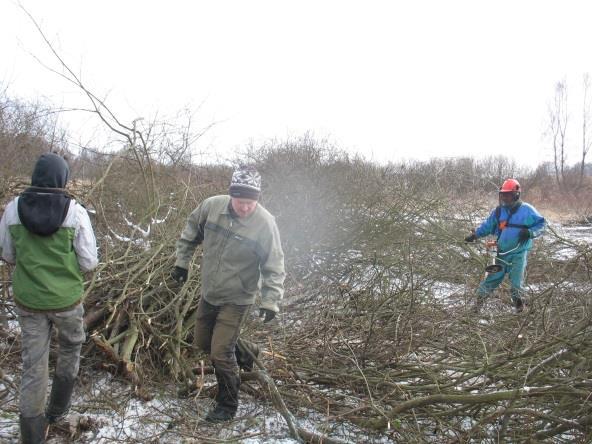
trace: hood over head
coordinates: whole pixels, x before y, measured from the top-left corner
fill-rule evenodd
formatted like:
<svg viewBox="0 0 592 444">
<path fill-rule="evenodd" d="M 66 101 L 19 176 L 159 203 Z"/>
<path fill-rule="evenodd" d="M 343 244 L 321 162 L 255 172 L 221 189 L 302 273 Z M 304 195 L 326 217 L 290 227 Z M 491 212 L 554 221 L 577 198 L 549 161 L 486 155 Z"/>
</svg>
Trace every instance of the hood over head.
<svg viewBox="0 0 592 444">
<path fill-rule="evenodd" d="M 62 157 L 54 153 L 46 153 L 41 155 L 37 161 L 32 174 L 31 184 L 33 187 L 54 188 L 63 188 L 65 187 L 69 177 L 69 168 L 66 160 Z"/>
<path fill-rule="evenodd" d="M 27 230 L 37 235 L 46 236 L 54 234 L 62 224 L 68 212 L 71 199 L 67 194 L 64 188 L 69 178 L 69 168 L 64 158 L 54 153 L 45 153 L 39 157 L 32 174 L 31 187 L 26 189 L 20 196 L 18 200 L 18 212 L 20 220 Z"/>
</svg>

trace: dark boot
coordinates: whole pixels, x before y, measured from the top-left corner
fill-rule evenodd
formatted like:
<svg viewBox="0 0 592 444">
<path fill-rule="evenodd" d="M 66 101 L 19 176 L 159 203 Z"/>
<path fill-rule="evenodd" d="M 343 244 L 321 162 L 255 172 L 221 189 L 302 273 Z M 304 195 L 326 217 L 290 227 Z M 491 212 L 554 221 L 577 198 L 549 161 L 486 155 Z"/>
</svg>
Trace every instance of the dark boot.
<svg viewBox="0 0 592 444">
<path fill-rule="evenodd" d="M 66 416 L 69 411 L 71 403 L 71 397 L 74 387 L 75 379 L 72 379 L 55 376 L 53 380 L 49 403 L 46 412 L 46 416 L 49 423 L 52 424 Z"/>
<path fill-rule="evenodd" d="M 523 312 L 524 308 L 525 302 L 522 298 L 517 298 L 513 300 L 514 305 L 514 309 L 516 313 L 520 313 Z"/>
<path fill-rule="evenodd" d="M 213 422 L 229 421 L 234 418 L 238 407 L 238 399 L 240 384 L 240 376 L 233 374 L 223 374 L 222 372 L 215 368 L 215 372 L 218 383 L 218 391 L 215 399 L 216 401 L 216 406 L 210 411 L 206 417 L 206 421 Z"/>
<path fill-rule="evenodd" d="M 47 423 L 44 415 L 37 415 L 39 416 L 27 418 L 20 416 L 20 426 L 21 440 L 22 444 L 43 444 L 45 441 L 47 430 Z"/>
<path fill-rule="evenodd" d="M 471 306 L 471 311 L 475 314 L 479 314 L 481 311 L 483 307 L 485 302 L 485 298 L 481 296 L 477 296 L 472 307 Z"/>
<path fill-rule="evenodd" d="M 213 409 L 209 411 L 206 417 L 206 421 L 211 422 L 223 422 L 232 420 L 236 413 L 231 411 L 225 408 L 218 403 Z"/>
<path fill-rule="evenodd" d="M 254 361 L 253 357 L 258 358 L 260 351 L 259 346 L 254 343 L 245 340 L 239 339 L 235 348 L 235 354 L 237 363 L 240 369 L 246 372 L 252 372 L 254 365 Z"/>
</svg>

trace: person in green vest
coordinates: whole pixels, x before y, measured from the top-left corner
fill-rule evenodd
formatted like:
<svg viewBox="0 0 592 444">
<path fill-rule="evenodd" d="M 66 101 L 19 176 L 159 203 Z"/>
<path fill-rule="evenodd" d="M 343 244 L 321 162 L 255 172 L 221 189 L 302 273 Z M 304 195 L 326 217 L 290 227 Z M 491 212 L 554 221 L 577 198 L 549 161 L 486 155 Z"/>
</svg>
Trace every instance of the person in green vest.
<svg viewBox="0 0 592 444">
<path fill-rule="evenodd" d="M 233 173 L 228 195 L 213 196 L 203 201 L 190 215 L 178 242 L 175 267 L 171 274 L 180 284 L 187 280 L 189 266 L 197 246 L 203 243 L 203 256 L 201 266 L 201 296 L 197 310 L 195 340 L 198 348 L 209 354 L 214 366 L 218 385 L 215 407 L 208 413 L 206 420 L 213 422 L 226 421 L 233 418 L 237 412 L 240 381 L 239 368 L 249 372 L 253 366 L 253 357 L 260 351 L 256 345 L 238 338 L 241 326 L 256 298 L 260 295 L 260 314 L 266 323 L 271 321 L 279 310 L 278 304 L 284 293 L 284 257 L 278 229 L 274 217 L 258 202 L 261 189 L 261 177 L 255 169 L 243 167 Z"/>
<path fill-rule="evenodd" d="M 3 260 L 15 265 L 12 277 L 12 290 L 22 337 L 22 353 L 23 369 L 19 402 L 21 442 L 35 444 L 44 442 L 48 423 L 53 423 L 65 416 L 70 408 L 71 396 L 79 368 L 81 346 L 85 338 L 83 323 L 83 273 L 94 269 L 98 263 L 96 241 L 89 217 L 84 207 L 69 196 L 65 189 L 69 174 L 69 168 L 64 158 L 54 153 L 45 153 L 37 160 L 32 175 L 31 186 L 8 204 L 0 221 L 0 253 Z M 49 347 L 53 326 L 57 329 L 59 351 L 48 406 L 46 400 L 49 375 L 48 366 Z"/>
</svg>

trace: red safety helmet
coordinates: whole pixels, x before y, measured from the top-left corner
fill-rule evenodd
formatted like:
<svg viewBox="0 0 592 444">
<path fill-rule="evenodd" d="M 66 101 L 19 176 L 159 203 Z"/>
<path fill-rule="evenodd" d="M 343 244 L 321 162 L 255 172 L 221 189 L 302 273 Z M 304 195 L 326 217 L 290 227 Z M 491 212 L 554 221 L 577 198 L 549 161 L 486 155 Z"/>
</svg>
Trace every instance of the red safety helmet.
<svg viewBox="0 0 592 444">
<path fill-rule="evenodd" d="M 505 180 L 499 190 L 499 193 L 512 193 L 514 202 L 520 198 L 521 190 L 520 183 L 516 180 L 512 178 Z"/>
<path fill-rule="evenodd" d="M 514 179 L 511 178 L 504 181 L 499 191 L 500 192 L 519 192 L 520 190 L 520 185 L 518 181 Z"/>
</svg>

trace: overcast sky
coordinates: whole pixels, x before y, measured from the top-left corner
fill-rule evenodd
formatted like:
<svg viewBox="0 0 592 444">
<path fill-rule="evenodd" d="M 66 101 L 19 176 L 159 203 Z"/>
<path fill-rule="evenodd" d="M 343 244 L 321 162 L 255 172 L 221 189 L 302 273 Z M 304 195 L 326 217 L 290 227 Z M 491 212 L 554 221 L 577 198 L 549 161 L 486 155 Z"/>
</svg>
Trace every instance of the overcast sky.
<svg viewBox="0 0 592 444">
<path fill-rule="evenodd" d="M 552 158 L 548 143 L 543 137 L 547 119 L 547 109 L 557 81 L 567 79 L 571 108 L 569 133 L 574 144 L 570 159 L 576 161 L 581 121 L 581 81 L 583 73 L 592 71 L 592 1 L 354 1 L 151 1 L 101 1 L 22 1 L 34 16 L 67 63 L 78 72 L 92 91 L 107 98 L 107 103 L 125 121 L 157 114 L 168 119 L 184 108 L 196 109 L 196 126 L 219 122 L 197 146 L 226 155 L 245 146 L 250 141 L 295 137 L 308 131 L 345 149 L 378 161 L 468 155 L 476 157 L 492 154 L 506 154 L 522 164 L 534 164 Z M 57 66 L 31 22 L 12 0 L 0 0 L 0 82 L 9 85 L 10 95 L 26 98 L 41 97 L 57 106 L 71 106 L 82 101 L 81 94 L 41 65 L 33 55 L 49 66 Z M 71 114 L 60 117 L 75 140 L 87 141 L 96 122 Z"/>
</svg>

